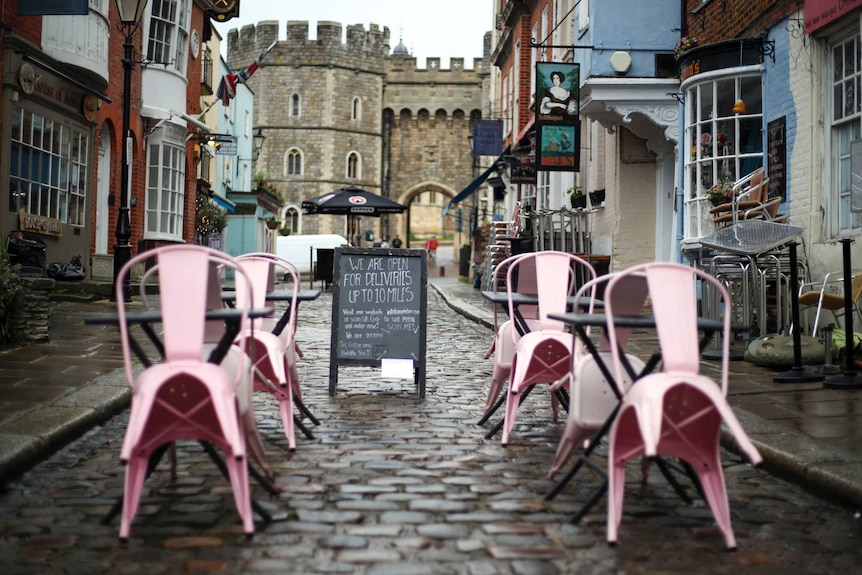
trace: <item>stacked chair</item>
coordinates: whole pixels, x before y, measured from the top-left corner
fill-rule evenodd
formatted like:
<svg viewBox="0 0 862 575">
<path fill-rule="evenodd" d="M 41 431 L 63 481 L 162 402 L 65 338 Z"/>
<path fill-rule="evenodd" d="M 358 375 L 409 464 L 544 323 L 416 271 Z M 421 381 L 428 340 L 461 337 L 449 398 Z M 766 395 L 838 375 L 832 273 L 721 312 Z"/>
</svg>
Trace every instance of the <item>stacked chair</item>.
<svg viewBox="0 0 862 575">
<path fill-rule="evenodd" d="M 595 271 L 587 261 L 569 253 L 553 251 L 541 251 L 522 255 L 511 262 L 506 272 L 506 287 L 508 298 L 508 311 L 510 319 L 516 317 L 516 308 L 512 298 L 518 289 L 514 281 L 518 270 L 534 264 L 538 306 L 535 329 L 521 335 L 515 330 L 510 330 L 514 349 L 510 379 L 506 393 L 506 408 L 502 430 L 502 446 L 507 445 L 511 434 L 519 405 L 529 391 L 537 383 L 553 384 L 569 373 L 573 347 L 571 334 L 566 331 L 563 323 L 548 316 L 552 314 L 564 314 L 568 308 L 568 299 L 574 291 L 574 277 L 579 275 L 575 268 L 580 268 L 581 273 L 593 280 L 596 276 Z"/>
<path fill-rule="evenodd" d="M 127 540 L 138 508 L 145 480 L 169 445 L 176 440 L 195 440 L 218 447 L 225 456 L 223 464 L 229 479 L 244 532 L 250 536 L 254 531 L 252 504 L 248 477 L 247 446 L 253 445 L 259 462 L 263 462 L 262 446 L 254 424 L 248 362 L 243 361 L 252 331 L 247 330 L 250 299 L 237 301 L 240 334 L 235 343 L 239 357 L 224 363 L 209 352 L 210 347 L 224 348 L 230 356 L 230 340 L 223 346 L 208 346 L 206 312 L 219 286 L 218 268 L 231 269 L 236 273 L 237 286 L 247 294 L 252 283 L 240 264 L 223 253 L 199 246 L 179 245 L 151 250 L 131 259 L 119 272 L 117 286 L 118 314 L 125 372 L 132 391 L 130 415 L 120 455 L 126 469 L 120 532 L 120 540 Z M 129 276 L 134 266 L 150 264 L 141 281 L 144 306 L 153 308 L 157 299 L 163 328 L 162 343 L 163 362 L 137 369 L 135 363 L 137 345 L 130 333 L 122 279 Z M 147 297 L 148 290 L 157 291 L 158 297 Z"/>
<path fill-rule="evenodd" d="M 702 271 L 685 265 L 669 263 L 653 263 L 636 266 L 616 273 L 609 280 L 605 294 L 605 312 L 611 325 L 617 312 L 614 290 L 635 279 L 643 282 L 651 304 L 661 351 L 661 368 L 637 380 L 628 390 L 619 389 L 622 401 L 609 433 L 607 531 L 608 543 L 616 543 L 621 518 L 626 466 L 632 458 L 665 455 L 679 457 L 696 473 L 702 492 L 725 539 L 726 548 L 735 550 L 736 544 L 731 525 L 729 507 L 720 458 L 720 429 L 723 422 L 733 435 L 742 453 L 755 465 L 761 461 L 761 457 L 744 432 L 726 400 L 729 372 L 731 314 L 725 313 L 722 320 L 722 343 L 721 374 L 719 382 L 700 374 L 700 346 L 697 307 L 697 284 L 719 293 L 726 310 L 729 296 L 723 284 Z M 621 343 L 614 330 L 608 330 L 608 338 L 617 382 L 624 379 Z"/>
<path fill-rule="evenodd" d="M 512 363 L 519 334 L 512 319 L 501 320 L 498 306 L 494 308 L 495 338 L 484 359 L 488 359 L 493 353 L 494 361 L 494 368 L 486 402 L 485 410 L 482 419 L 477 423 L 482 424 L 498 409 L 498 398 L 503 387 L 507 384 L 511 374 Z M 526 294 L 536 294 L 537 290 L 534 260 L 530 260 L 519 269 L 518 276 L 517 291 Z M 531 330 L 539 327 L 538 316 L 538 306 L 522 306 L 518 310 Z M 499 278 L 493 282 L 495 287 L 501 282 L 505 285 L 505 278 L 509 265 L 524 254 L 519 254 L 502 261 L 495 271 Z"/>
<path fill-rule="evenodd" d="M 601 430 L 618 406 L 623 394 L 631 387 L 633 380 L 645 369 L 645 363 L 632 353 L 625 353 L 627 364 L 621 380 L 617 381 L 610 371 L 613 359 L 607 332 L 600 335 L 597 350 L 599 359 L 586 351 L 584 342 L 575 334 L 574 349 L 569 377 L 553 384 L 552 389 L 566 384 L 570 387 L 570 406 L 566 426 L 547 478 L 553 479 L 562 466 L 570 459 L 580 445 L 584 445 Z M 643 282 L 628 282 L 617 286 L 614 292 L 614 308 L 619 315 L 639 315 L 646 298 Z M 607 274 L 583 284 L 576 294 L 576 299 L 593 292 L 599 285 L 607 283 L 612 276 Z M 631 328 L 615 328 L 617 345 L 624 349 L 631 334 Z M 592 313 L 594 307 L 591 302 L 587 313 Z M 574 468 L 569 478 L 578 471 Z M 580 463 L 587 463 L 584 458 Z M 588 327 L 586 333 L 591 333 Z"/>
<path fill-rule="evenodd" d="M 293 408 L 301 399 L 297 365 L 295 336 L 297 316 L 297 297 L 300 281 L 296 267 L 287 260 L 273 254 L 263 253 L 243 254 L 236 259 L 252 281 L 252 306 L 260 308 L 266 306 L 266 295 L 273 290 L 276 274 L 284 274 L 292 291 L 289 321 L 279 334 L 272 333 L 278 321 L 275 317 L 259 318 L 253 320 L 251 329 L 243 336 L 253 341 L 251 354 L 254 390 L 272 393 L 277 400 L 289 450 L 295 450 L 296 446 Z"/>
</svg>

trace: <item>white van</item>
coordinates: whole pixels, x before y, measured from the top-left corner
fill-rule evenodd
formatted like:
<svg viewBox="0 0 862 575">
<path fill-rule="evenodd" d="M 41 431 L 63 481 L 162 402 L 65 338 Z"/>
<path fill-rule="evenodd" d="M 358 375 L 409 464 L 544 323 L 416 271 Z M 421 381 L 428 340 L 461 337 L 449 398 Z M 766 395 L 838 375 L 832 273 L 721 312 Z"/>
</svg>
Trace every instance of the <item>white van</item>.
<svg viewBox="0 0 862 575">
<path fill-rule="evenodd" d="M 348 245 L 348 240 L 342 236 L 333 234 L 315 234 L 311 235 L 301 235 L 277 236 L 276 254 L 290 261 L 296 266 L 300 274 L 305 275 L 311 274 L 314 262 L 318 260 L 317 249 L 332 249 L 336 247 Z"/>
</svg>

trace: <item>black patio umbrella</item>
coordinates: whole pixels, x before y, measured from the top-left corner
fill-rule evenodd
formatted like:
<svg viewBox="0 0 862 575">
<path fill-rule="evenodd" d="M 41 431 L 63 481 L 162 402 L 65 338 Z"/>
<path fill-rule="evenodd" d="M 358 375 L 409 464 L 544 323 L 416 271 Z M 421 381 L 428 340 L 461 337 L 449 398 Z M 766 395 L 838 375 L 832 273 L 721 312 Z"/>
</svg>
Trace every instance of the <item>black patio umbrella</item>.
<svg viewBox="0 0 862 575">
<path fill-rule="evenodd" d="M 384 197 L 354 186 L 348 186 L 326 194 L 302 201 L 301 208 L 305 214 L 349 215 L 378 217 L 382 214 L 395 213 L 402 213 L 408 207 Z"/>
</svg>

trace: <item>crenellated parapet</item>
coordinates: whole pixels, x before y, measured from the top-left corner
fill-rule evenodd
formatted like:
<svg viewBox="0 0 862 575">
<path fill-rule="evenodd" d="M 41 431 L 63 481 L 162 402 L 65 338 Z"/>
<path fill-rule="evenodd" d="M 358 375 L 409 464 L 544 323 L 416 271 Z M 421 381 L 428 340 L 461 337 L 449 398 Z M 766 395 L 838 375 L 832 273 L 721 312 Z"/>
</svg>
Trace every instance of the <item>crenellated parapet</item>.
<svg viewBox="0 0 862 575">
<path fill-rule="evenodd" d="M 320 20 L 317 24 L 317 34 L 314 40 L 309 40 L 309 23 L 305 21 L 287 21 L 286 26 L 286 39 L 279 41 L 266 58 L 267 65 L 307 66 L 334 66 L 383 73 L 385 61 L 389 53 L 389 30 L 386 26 L 381 30 L 377 24 L 370 24 L 368 31 L 361 25 L 347 25 L 345 40 L 341 23 Z M 263 21 L 255 25 L 243 26 L 239 32 L 234 28 L 228 32 L 228 66 L 233 70 L 241 69 L 279 38 L 279 24 L 275 21 Z"/>
<path fill-rule="evenodd" d="M 469 82 L 475 81 L 476 76 L 483 77 L 490 74 L 490 63 L 487 59 L 477 57 L 473 59 L 472 69 L 465 68 L 465 58 L 461 57 L 450 58 L 449 68 L 442 68 L 440 57 L 427 57 L 424 67 L 420 67 L 415 57 L 407 55 L 395 55 L 391 56 L 387 63 L 387 74 L 397 74 L 409 79 L 411 78 L 417 81 L 426 81 L 436 78 L 439 73 L 443 81 L 456 81 L 463 80 Z"/>
</svg>

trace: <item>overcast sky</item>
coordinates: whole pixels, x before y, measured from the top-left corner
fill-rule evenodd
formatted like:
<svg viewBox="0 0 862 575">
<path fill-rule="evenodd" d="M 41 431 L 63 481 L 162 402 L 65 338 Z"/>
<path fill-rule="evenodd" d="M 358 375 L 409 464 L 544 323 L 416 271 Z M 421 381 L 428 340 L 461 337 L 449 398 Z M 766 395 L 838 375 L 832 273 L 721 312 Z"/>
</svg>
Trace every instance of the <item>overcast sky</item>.
<svg viewBox="0 0 862 575">
<path fill-rule="evenodd" d="M 265 20 L 278 20 L 280 39 L 285 39 L 286 21 L 291 20 L 304 20 L 309 22 L 309 39 L 316 38 L 317 21 L 332 21 L 341 23 L 344 33 L 348 24 L 362 24 L 367 30 L 371 22 L 390 29 L 390 47 L 395 48 L 401 38 L 412 55 L 417 58 L 419 68 L 426 68 L 426 57 L 441 57 L 441 68 L 449 68 L 449 57 L 463 57 L 467 68 L 472 68 L 474 59 L 483 55 L 483 35 L 493 27 L 492 0 L 435 0 L 428 2 L 413 0 L 240 0 L 240 17 L 221 23 L 215 23 L 215 27 L 225 40 L 224 45 L 225 51 L 227 34 L 229 30 Z"/>
</svg>

